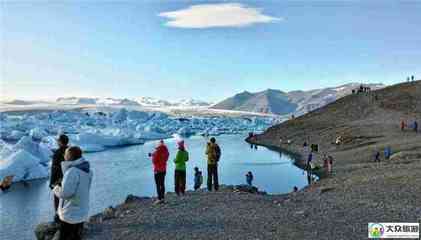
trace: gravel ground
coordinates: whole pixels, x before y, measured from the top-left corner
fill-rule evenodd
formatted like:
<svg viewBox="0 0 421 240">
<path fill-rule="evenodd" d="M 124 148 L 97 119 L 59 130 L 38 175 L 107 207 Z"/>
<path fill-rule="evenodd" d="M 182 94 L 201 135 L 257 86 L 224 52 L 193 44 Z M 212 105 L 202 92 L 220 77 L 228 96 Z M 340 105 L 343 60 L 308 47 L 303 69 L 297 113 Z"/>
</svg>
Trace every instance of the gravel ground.
<svg viewBox="0 0 421 240">
<path fill-rule="evenodd" d="M 233 192 L 231 188 L 226 188 L 217 193 L 201 191 L 197 192 L 189 192 L 183 197 L 178 197 L 173 194 L 168 194 L 168 202 L 163 205 L 153 206 L 153 199 L 145 199 L 121 205 L 116 208 L 112 218 L 101 220 L 107 214 L 101 214 L 92 218 L 86 239 L 246 239 L 368 239 L 367 224 L 371 222 L 420 222 L 421 215 L 421 133 L 416 134 L 410 130 L 403 132 L 399 130 L 399 122 L 402 118 L 410 120 L 417 118 L 421 123 L 421 81 L 394 86 L 367 94 L 350 95 L 311 113 L 271 128 L 263 134 L 258 136 L 252 142 L 265 146 L 286 150 L 305 157 L 306 153 L 302 145 L 305 140 L 319 144 L 321 152 L 331 154 L 335 160 L 333 173 L 299 192 L 283 195 L 265 195 Z M 382 151 L 385 146 L 391 146 L 394 154 L 390 160 L 383 159 L 380 163 L 373 162 L 376 149 Z M 344 137 L 344 143 L 338 147 L 332 143 L 339 134 Z M 290 145 L 280 144 L 279 138 L 292 140 Z M 305 158 L 301 157 L 296 164 L 302 167 Z M 321 154 L 317 154 L 315 161 L 321 165 Z"/>
</svg>

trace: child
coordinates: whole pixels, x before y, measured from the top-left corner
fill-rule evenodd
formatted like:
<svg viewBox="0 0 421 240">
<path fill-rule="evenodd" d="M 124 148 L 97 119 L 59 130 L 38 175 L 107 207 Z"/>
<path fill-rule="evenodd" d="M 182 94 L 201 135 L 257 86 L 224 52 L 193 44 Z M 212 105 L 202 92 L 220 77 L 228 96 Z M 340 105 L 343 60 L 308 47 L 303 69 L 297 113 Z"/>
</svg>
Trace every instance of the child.
<svg viewBox="0 0 421 240">
<path fill-rule="evenodd" d="M 90 197 L 89 199 L 92 179 L 92 173 L 89 162 L 82 157 L 82 150 L 78 147 L 74 146 L 66 149 L 64 157 L 65 161 L 61 163 L 62 169 L 64 174 L 61 185 L 55 185 L 52 191 L 59 199 L 58 215 L 60 222 L 60 240 L 80 240 L 84 222 L 88 220 L 89 207 Z"/>
<path fill-rule="evenodd" d="M 246 175 L 246 181 L 249 186 L 252 186 L 253 176 L 252 172 L 250 170 Z"/>
<path fill-rule="evenodd" d="M 198 170 L 200 169 L 197 167 L 194 168 L 195 173 L 194 178 L 194 189 L 195 191 L 199 189 L 201 186 L 203 182 L 203 179 L 202 172 Z"/>
</svg>

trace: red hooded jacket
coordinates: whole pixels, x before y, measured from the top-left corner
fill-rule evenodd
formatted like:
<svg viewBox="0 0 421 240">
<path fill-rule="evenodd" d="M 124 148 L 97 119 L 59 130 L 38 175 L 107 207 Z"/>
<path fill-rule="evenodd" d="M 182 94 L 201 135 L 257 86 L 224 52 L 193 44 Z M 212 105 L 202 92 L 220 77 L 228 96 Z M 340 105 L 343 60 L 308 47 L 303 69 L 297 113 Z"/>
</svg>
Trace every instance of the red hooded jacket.
<svg viewBox="0 0 421 240">
<path fill-rule="evenodd" d="M 154 168 L 154 171 L 155 173 L 160 172 L 164 172 L 166 171 L 166 167 L 169 156 L 169 152 L 167 148 L 164 144 L 160 144 L 155 150 L 155 151 L 152 155 L 152 160 Z"/>
</svg>

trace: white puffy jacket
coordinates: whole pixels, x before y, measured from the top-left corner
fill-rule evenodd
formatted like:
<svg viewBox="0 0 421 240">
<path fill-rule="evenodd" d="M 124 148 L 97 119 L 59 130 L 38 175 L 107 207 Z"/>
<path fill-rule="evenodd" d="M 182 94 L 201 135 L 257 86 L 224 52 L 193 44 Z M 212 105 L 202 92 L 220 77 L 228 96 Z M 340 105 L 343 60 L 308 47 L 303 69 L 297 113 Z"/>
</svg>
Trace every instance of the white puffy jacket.
<svg viewBox="0 0 421 240">
<path fill-rule="evenodd" d="M 61 163 L 63 174 L 63 178 L 61 186 L 57 186 L 53 189 L 54 195 L 60 198 L 58 210 L 58 215 L 61 220 L 68 223 L 73 224 L 84 222 L 88 220 L 89 208 L 90 190 L 93 174 L 90 168 L 89 162 L 85 161 L 84 157 L 74 161 L 65 161 Z"/>
</svg>

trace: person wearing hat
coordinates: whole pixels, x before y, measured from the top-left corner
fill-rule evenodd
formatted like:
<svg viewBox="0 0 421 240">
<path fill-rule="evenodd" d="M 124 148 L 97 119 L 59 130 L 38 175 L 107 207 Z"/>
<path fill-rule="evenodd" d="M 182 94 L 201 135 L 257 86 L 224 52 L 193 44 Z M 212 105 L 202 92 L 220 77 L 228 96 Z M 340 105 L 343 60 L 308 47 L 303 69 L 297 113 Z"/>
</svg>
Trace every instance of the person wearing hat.
<svg viewBox="0 0 421 240">
<path fill-rule="evenodd" d="M 157 201 L 155 201 L 155 205 L 156 204 L 164 203 L 165 193 L 165 181 L 167 162 L 169 157 L 169 153 L 168 149 L 163 140 L 160 140 L 160 141 L 154 152 L 149 154 L 149 155 L 152 159 L 153 166 L 154 170 L 154 175 L 156 186 L 157 193 L 158 197 Z"/>
<path fill-rule="evenodd" d="M 83 159 L 81 147 L 73 146 L 66 149 L 64 157 L 65 161 L 60 164 L 64 174 L 61 184 L 54 186 L 53 191 L 54 195 L 60 199 L 57 212 L 59 217 L 59 240 L 78 240 L 82 239 L 83 225 L 88 219 L 90 196 L 90 192 L 93 175 L 89 162 Z"/>
<path fill-rule="evenodd" d="M 178 142 L 178 150 L 176 156 L 174 160 L 175 166 L 175 182 L 174 180 L 175 186 L 175 191 L 178 196 L 181 194 L 183 195 L 185 194 L 186 182 L 186 163 L 189 159 L 189 153 L 186 151 L 184 141 L 182 140 Z"/>
<path fill-rule="evenodd" d="M 49 185 L 52 190 L 56 185 L 60 185 L 62 181 L 63 177 L 63 174 L 61 164 L 64 160 L 64 156 L 65 152 L 68 147 L 69 138 L 65 135 L 63 134 L 58 137 L 57 141 L 58 149 L 54 150 L 52 158 L 51 170 L 50 181 Z M 59 203 L 59 199 L 58 197 L 54 195 L 54 201 L 55 217 L 53 221 L 58 222 L 58 218 L 57 211 Z"/>
</svg>

